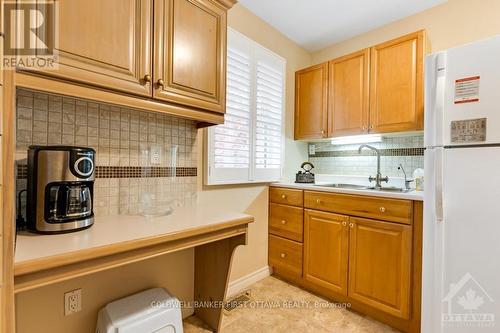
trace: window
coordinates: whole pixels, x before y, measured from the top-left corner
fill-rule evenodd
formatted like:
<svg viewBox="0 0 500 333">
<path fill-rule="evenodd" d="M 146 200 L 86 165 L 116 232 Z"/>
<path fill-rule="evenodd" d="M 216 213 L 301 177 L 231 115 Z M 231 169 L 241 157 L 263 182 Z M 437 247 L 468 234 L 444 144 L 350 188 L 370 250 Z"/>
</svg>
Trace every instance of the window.
<svg viewBox="0 0 500 333">
<path fill-rule="evenodd" d="M 282 166 L 285 73 L 286 63 L 284 59 L 237 32 L 228 27 L 227 68 L 226 110 L 225 124 L 209 128 L 208 132 L 207 165 L 207 184 L 229 184 L 276 181 L 281 178 Z"/>
</svg>

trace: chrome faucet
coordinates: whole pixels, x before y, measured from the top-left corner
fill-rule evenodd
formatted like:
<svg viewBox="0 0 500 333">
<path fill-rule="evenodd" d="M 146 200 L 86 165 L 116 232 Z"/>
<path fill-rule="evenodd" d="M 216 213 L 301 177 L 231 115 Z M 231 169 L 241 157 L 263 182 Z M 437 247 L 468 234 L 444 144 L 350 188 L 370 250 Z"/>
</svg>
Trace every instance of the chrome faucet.
<svg viewBox="0 0 500 333">
<path fill-rule="evenodd" d="M 406 173 L 404 169 L 402 164 L 400 163 L 398 167 L 398 170 L 401 170 L 403 172 L 404 176 L 405 186 L 405 190 L 409 191 L 411 188 L 410 183 L 414 181 L 413 179 L 408 178 Z"/>
<path fill-rule="evenodd" d="M 369 181 L 371 182 L 375 181 L 376 182 L 375 186 L 376 187 L 374 188 L 379 190 L 382 186 L 381 187 L 381 182 L 388 182 L 388 177 L 382 177 L 382 175 L 380 169 L 380 151 L 376 148 L 372 146 L 365 144 L 364 144 L 359 147 L 358 152 L 360 155 L 364 147 L 365 148 L 370 149 L 373 151 L 377 154 L 377 172 L 376 177 L 370 176 L 369 177 Z"/>
</svg>

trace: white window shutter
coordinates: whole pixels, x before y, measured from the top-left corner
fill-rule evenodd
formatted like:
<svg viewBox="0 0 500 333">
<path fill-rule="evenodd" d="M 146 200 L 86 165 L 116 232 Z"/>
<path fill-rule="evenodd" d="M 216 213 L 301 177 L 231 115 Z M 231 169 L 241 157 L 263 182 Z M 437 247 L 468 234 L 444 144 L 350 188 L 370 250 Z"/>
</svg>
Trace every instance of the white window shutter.
<svg viewBox="0 0 500 333">
<path fill-rule="evenodd" d="M 254 179 L 264 181 L 268 180 L 273 181 L 280 179 L 282 167 L 284 104 L 284 76 L 285 70 L 283 61 L 265 49 L 259 47 L 256 51 L 256 102 L 255 125 L 255 164 Z"/>
<path fill-rule="evenodd" d="M 272 181 L 280 180 L 282 167 L 284 98 L 285 63 L 283 59 L 237 32 L 228 27 L 227 71 L 226 108 L 225 123 L 208 129 L 207 163 L 208 167 L 206 181 L 208 185 Z"/>
</svg>

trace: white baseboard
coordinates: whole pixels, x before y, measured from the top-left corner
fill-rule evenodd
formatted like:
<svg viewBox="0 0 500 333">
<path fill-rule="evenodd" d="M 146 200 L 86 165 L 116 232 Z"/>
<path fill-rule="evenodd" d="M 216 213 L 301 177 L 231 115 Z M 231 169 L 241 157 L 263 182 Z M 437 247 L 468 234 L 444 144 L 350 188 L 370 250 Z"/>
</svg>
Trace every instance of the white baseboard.
<svg viewBox="0 0 500 333">
<path fill-rule="evenodd" d="M 271 275 L 270 269 L 269 265 L 262 268 L 238 279 L 229 283 L 226 298 L 232 297 L 243 291 L 253 284 Z"/>
</svg>

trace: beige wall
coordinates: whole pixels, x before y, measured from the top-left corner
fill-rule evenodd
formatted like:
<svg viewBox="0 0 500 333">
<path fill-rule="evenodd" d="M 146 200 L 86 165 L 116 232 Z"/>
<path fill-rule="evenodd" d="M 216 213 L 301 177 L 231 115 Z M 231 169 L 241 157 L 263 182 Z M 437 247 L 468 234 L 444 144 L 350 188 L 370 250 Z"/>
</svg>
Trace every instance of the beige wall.
<svg viewBox="0 0 500 333">
<path fill-rule="evenodd" d="M 16 319 L 17 333 L 49 332 L 54 333 L 94 333 L 98 310 L 111 301 L 147 289 L 155 287 L 164 287 L 181 300 L 188 301 L 193 299 L 194 267 L 194 257 L 191 249 L 133 264 L 71 280 L 21 293 L 16 296 Z M 64 316 L 64 293 L 78 288 L 82 288 L 82 311 L 69 316 Z"/>
<path fill-rule="evenodd" d="M 495 35 L 500 33 L 500 1 L 496 0 L 450 0 L 446 3 L 441 5 L 353 38 L 333 45 L 312 54 L 312 63 L 315 64 L 332 59 L 399 36 L 422 29 L 427 30 L 432 52 L 438 51 Z"/>
<path fill-rule="evenodd" d="M 296 70 L 309 66 L 311 59 L 310 54 L 240 5 L 236 5 L 229 11 L 228 20 L 228 25 L 287 60 L 286 82 L 285 153 L 286 160 L 284 173 L 286 178 L 291 179 L 301 163 L 307 159 L 305 143 L 293 141 L 294 89 L 294 74 Z M 222 209 L 236 209 L 255 216 L 255 222 L 250 227 L 248 245 L 237 249 L 234 258 L 231 276 L 232 281 L 254 272 L 267 266 L 267 226 L 268 190 L 266 184 L 243 186 L 202 186 L 203 180 L 200 176 L 200 202 L 209 203 Z M 203 170 L 200 164 L 199 170 Z"/>
</svg>

